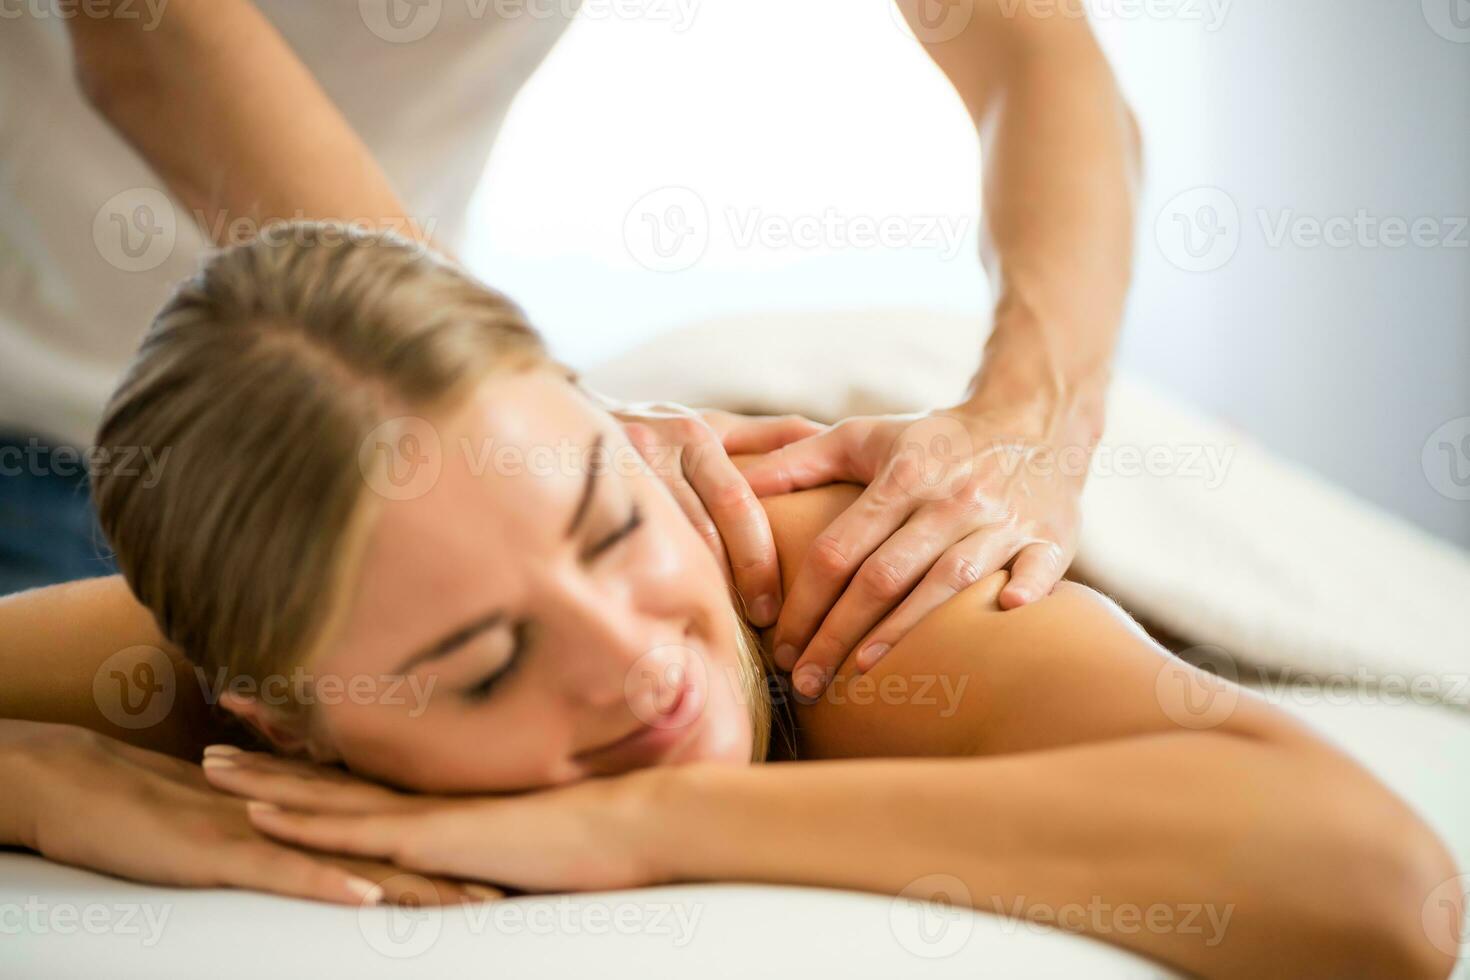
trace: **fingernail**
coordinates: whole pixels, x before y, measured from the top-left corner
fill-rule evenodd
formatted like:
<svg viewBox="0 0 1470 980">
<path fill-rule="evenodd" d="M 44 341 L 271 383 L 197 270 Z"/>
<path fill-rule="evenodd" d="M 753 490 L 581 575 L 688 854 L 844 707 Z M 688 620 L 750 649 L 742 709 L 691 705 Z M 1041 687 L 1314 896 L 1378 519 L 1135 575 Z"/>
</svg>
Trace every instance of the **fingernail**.
<svg viewBox="0 0 1470 980">
<path fill-rule="evenodd" d="M 870 668 L 889 651 L 890 647 L 887 643 L 873 643 L 863 648 L 857 656 L 856 665 L 859 671 L 865 672 Z"/>
<path fill-rule="evenodd" d="M 481 885 L 472 883 L 467 883 L 462 886 L 464 891 L 471 896 L 481 901 L 493 901 L 498 900 L 503 897 L 501 893 Z"/>
<path fill-rule="evenodd" d="M 206 747 L 203 752 L 204 757 L 212 757 L 229 756 L 241 754 L 243 750 L 235 746 L 224 744 L 213 744 Z"/>
<path fill-rule="evenodd" d="M 798 693 L 809 698 L 814 698 L 821 694 L 825 681 L 825 672 L 814 666 L 808 666 L 798 671 L 794 678 L 794 685 Z"/>
<path fill-rule="evenodd" d="M 383 890 L 381 886 L 362 878 L 352 876 L 347 879 L 347 887 L 359 900 L 364 905 L 377 905 L 381 903 L 383 898 Z"/>
<path fill-rule="evenodd" d="M 783 670 L 790 671 L 794 666 L 799 653 L 794 646 L 789 644 L 780 644 L 775 649 L 773 656 L 778 667 Z"/>
<path fill-rule="evenodd" d="M 221 756 L 210 756 L 206 755 L 201 762 L 204 769 L 215 769 L 238 768 L 235 762 L 231 759 Z"/>
<path fill-rule="evenodd" d="M 265 801 L 255 800 L 247 801 L 247 811 L 253 814 L 272 814 L 280 812 L 280 808 L 274 804 Z"/>
<path fill-rule="evenodd" d="M 758 597 L 751 606 L 752 619 L 757 625 L 766 626 L 775 621 L 778 609 L 775 597 L 769 594 L 765 594 Z"/>
</svg>

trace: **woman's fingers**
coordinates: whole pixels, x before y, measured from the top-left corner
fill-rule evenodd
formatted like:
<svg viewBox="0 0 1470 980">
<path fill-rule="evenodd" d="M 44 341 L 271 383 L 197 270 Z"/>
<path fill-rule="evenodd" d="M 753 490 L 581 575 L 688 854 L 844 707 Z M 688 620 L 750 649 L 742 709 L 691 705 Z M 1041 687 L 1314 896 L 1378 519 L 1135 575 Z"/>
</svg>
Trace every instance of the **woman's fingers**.
<svg viewBox="0 0 1470 980">
<path fill-rule="evenodd" d="M 379 813 L 415 809 L 414 798 L 319 766 L 257 753 L 223 753 L 206 750 L 203 767 L 206 778 L 213 787 L 243 797 L 264 801 L 296 810 L 344 814 Z"/>
<path fill-rule="evenodd" d="M 304 814 L 282 809 L 270 803 L 253 800 L 246 804 L 250 822 L 259 830 L 271 837 L 299 846 L 315 850 L 394 860 L 402 849 L 409 830 L 399 817 L 391 815 L 342 815 Z"/>
<path fill-rule="evenodd" d="M 209 861 L 223 861 L 224 865 L 217 873 L 219 884 L 288 896 L 349 905 L 379 904 L 383 899 L 384 891 L 376 882 L 319 858 L 263 840 L 251 840 L 228 845 L 226 853 L 208 855 Z"/>
</svg>

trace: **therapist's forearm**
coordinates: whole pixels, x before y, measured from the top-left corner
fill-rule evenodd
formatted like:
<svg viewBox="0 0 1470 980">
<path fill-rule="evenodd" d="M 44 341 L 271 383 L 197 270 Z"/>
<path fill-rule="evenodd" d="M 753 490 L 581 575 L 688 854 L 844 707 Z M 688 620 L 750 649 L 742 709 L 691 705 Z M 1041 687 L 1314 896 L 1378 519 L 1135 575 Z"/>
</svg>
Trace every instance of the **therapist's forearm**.
<svg viewBox="0 0 1470 980">
<path fill-rule="evenodd" d="M 982 141 L 984 216 L 982 253 L 997 299 L 994 328 L 967 399 L 975 407 L 1022 419 L 1027 411 L 1065 429 L 1065 438 L 1088 443 L 1100 431 L 1104 397 L 1131 272 L 1134 212 L 1141 153 L 1136 125 L 1084 15 L 1059 15 L 1066 3 L 1049 6 L 1050 16 L 1035 15 L 1029 5 L 1007 5 L 997 0 L 972 0 L 959 6 L 974 13 L 965 30 L 952 37 L 930 38 L 923 30 L 920 0 L 897 0 L 927 42 L 925 48 L 961 95 Z"/>
<path fill-rule="evenodd" d="M 748 881 L 846 888 L 971 905 L 980 910 L 1051 923 L 1126 947 L 1204 976 L 1443 976 L 1450 961 L 1429 942 L 1419 912 L 1437 880 L 1453 872 L 1453 864 L 1405 809 L 1374 790 L 1366 776 L 1321 750 L 1222 733 L 1185 733 L 1141 737 L 1013 756 L 969 759 L 848 760 L 742 767 L 707 765 L 668 768 L 652 791 L 652 811 L 639 819 L 660 881 Z"/>
<path fill-rule="evenodd" d="M 249 0 L 170 0 L 152 31 L 141 21 L 122 17 L 77 17 L 69 20 L 78 81 L 89 100 L 152 167 L 216 245 L 247 237 L 270 220 L 307 218 L 353 221 L 427 239 L 433 228 L 422 218 L 412 219 L 370 152 L 280 35 Z"/>
</svg>

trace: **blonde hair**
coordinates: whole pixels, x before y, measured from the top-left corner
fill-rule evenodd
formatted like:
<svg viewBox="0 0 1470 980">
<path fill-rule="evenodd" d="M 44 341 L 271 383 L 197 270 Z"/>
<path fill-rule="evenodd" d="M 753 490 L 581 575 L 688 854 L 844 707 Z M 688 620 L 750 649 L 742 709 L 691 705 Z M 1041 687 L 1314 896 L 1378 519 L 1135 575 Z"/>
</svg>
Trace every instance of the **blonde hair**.
<svg viewBox="0 0 1470 980">
<path fill-rule="evenodd" d="M 127 582 L 170 640 L 209 674 L 260 681 L 302 665 L 329 632 L 375 509 L 359 466 L 359 448 L 370 433 L 395 417 L 448 414 L 493 374 L 549 368 L 577 377 L 554 360 L 518 306 L 423 246 L 390 233 L 325 222 L 296 222 L 269 226 L 256 240 L 213 254 L 161 309 L 107 407 L 95 443 L 103 453 L 148 449 L 168 454 L 153 486 L 126 468 L 103 468 L 92 487 L 99 518 Z M 770 734 L 769 666 L 740 614 L 735 613 L 743 689 L 755 731 L 754 761 L 766 758 Z"/>
</svg>

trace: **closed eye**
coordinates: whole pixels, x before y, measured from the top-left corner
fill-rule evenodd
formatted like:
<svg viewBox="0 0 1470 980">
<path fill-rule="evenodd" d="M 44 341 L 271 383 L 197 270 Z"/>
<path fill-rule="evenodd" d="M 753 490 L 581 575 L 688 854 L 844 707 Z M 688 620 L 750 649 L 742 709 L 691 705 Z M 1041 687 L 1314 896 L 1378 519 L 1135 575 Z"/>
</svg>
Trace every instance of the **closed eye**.
<svg viewBox="0 0 1470 980">
<path fill-rule="evenodd" d="M 632 507 L 628 520 L 614 532 L 592 546 L 585 555 L 585 561 L 593 561 L 603 553 L 636 531 L 643 524 L 643 512 L 636 502 Z"/>
<path fill-rule="evenodd" d="M 523 620 L 513 626 L 513 647 L 510 655 L 502 665 L 482 679 L 461 692 L 465 700 L 475 703 L 488 699 L 498 686 L 522 660 L 527 647 L 528 624 Z"/>
</svg>

